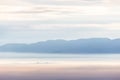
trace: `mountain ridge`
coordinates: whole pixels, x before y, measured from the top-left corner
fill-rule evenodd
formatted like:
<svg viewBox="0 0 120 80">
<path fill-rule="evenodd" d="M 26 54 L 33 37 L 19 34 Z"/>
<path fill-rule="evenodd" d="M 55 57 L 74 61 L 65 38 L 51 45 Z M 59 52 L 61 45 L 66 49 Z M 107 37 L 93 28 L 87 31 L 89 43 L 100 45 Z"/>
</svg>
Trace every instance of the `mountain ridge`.
<svg viewBox="0 0 120 80">
<path fill-rule="evenodd" d="M 60 39 L 56 40 L 51 40 L 43 41 L 35 43 L 27 44 L 18 44 L 12 43 L 14 44 L 8 44 L 0 46 L 0 52 L 25 52 L 40 53 L 120 53 L 120 41 L 119 37 L 118 39 L 100 38 L 90 38 L 88 39 L 84 39 L 68 40 L 64 40 Z"/>
</svg>

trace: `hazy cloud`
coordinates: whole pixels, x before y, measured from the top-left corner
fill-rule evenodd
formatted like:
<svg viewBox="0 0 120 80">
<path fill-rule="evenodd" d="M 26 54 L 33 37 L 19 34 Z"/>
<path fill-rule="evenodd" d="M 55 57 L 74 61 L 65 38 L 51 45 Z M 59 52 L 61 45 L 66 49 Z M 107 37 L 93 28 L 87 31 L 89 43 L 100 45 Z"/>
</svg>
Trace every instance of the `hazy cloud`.
<svg viewBox="0 0 120 80">
<path fill-rule="evenodd" d="M 78 38 L 95 37 L 103 37 L 116 38 L 120 37 L 119 33 L 120 31 L 119 25 L 120 19 L 120 5 L 119 7 L 120 1 L 118 0 L 4 0 L 0 0 L 0 29 L 1 35 L 3 35 L 0 41 L 3 43 L 10 42 L 33 42 L 41 40 L 56 39 L 74 39 Z M 32 36 L 34 39 L 30 41 L 29 41 Z"/>
</svg>

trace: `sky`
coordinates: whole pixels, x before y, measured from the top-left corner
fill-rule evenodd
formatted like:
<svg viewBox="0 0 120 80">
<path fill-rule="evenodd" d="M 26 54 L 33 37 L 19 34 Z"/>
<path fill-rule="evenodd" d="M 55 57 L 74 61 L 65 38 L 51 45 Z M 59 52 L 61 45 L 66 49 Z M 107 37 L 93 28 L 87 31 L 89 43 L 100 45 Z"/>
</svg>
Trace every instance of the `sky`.
<svg viewBox="0 0 120 80">
<path fill-rule="evenodd" d="M 73 39 L 90 38 L 102 37 L 114 39 L 115 38 L 120 38 L 120 0 L 0 0 L 0 44 L 13 43 L 32 43 L 40 41 L 55 39 L 62 39 L 69 40 Z"/>
</svg>

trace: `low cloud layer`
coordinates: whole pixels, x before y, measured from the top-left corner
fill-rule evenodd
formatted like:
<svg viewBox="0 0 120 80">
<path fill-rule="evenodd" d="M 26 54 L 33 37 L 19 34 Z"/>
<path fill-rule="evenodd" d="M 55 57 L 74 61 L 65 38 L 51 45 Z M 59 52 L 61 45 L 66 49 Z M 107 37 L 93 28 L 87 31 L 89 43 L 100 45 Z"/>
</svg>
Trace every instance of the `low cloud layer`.
<svg viewBox="0 0 120 80">
<path fill-rule="evenodd" d="M 119 80 L 120 78 L 119 76 L 120 72 L 119 67 L 107 66 L 97 67 L 99 66 L 88 66 L 90 67 L 81 65 L 80 66 L 74 65 L 75 66 L 70 66 L 62 64 L 61 65 L 55 64 L 56 65 L 47 64 L 43 65 L 45 64 L 39 64 L 41 65 L 36 64 L 38 65 L 28 65 L 30 66 L 24 65 L 25 66 L 21 65 L 17 66 L 19 65 L 14 66 L 16 65 L 7 66 L 9 65 L 3 65 L 5 66 L 1 65 L 0 68 L 1 72 L 0 73 L 0 79 L 3 80 L 41 80 L 39 79 L 46 80 Z"/>
</svg>

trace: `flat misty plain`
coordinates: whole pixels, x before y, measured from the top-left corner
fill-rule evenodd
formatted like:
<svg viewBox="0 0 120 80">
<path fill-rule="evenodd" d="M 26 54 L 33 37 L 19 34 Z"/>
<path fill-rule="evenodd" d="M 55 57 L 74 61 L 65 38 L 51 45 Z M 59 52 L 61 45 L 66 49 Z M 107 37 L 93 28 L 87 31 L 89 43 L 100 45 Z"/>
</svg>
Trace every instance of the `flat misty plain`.
<svg viewBox="0 0 120 80">
<path fill-rule="evenodd" d="M 56 53 L 52 54 L 42 53 L 5 53 L 0 53 L 0 80 L 120 80 L 120 75 L 119 77 L 120 71 L 120 58 L 119 60 L 120 54 L 67 54 L 60 54 Z M 9 56 L 6 55 L 10 54 L 9 55 Z"/>
</svg>

